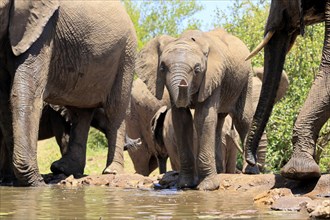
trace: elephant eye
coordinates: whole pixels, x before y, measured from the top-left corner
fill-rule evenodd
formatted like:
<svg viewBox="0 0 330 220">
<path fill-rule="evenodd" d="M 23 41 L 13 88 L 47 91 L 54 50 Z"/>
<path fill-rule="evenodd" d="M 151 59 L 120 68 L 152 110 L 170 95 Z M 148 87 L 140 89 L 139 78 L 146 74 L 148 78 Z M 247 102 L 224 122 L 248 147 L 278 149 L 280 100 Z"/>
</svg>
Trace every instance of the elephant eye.
<svg viewBox="0 0 330 220">
<path fill-rule="evenodd" d="M 164 62 L 161 62 L 161 63 L 159 67 L 159 71 L 165 73 L 167 70 L 167 68 Z"/>
<path fill-rule="evenodd" d="M 200 64 L 196 64 L 194 68 L 195 75 L 196 74 L 198 74 L 202 72 L 201 65 Z"/>
</svg>

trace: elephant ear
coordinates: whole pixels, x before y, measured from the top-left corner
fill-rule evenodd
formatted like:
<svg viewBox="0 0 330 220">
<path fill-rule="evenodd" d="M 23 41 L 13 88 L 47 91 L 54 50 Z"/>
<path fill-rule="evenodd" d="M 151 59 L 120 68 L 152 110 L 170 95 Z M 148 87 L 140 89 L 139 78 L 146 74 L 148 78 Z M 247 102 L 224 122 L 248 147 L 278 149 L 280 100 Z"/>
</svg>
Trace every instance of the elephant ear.
<svg viewBox="0 0 330 220">
<path fill-rule="evenodd" d="M 165 46 L 172 41 L 176 39 L 172 37 L 166 35 L 162 35 L 155 38 L 148 42 L 145 46 L 139 53 L 137 57 L 135 66 L 135 70 L 139 78 L 143 80 L 143 81 L 154 96 L 158 99 L 162 99 L 164 89 L 165 81 L 165 77 L 159 70 L 158 72 L 159 66 L 159 58 Z"/>
<path fill-rule="evenodd" d="M 162 134 L 165 117 L 167 112 L 168 108 L 167 106 L 162 106 L 155 114 L 151 121 L 151 129 L 153 140 L 160 146 L 164 146 L 163 136 Z"/>
<path fill-rule="evenodd" d="M 18 0 L 13 3 L 13 5 L 10 17 L 9 30 L 9 35 L 10 41 L 12 48 L 13 53 L 17 56 L 27 51 L 34 42 L 39 38 L 42 33 L 45 26 L 54 13 L 59 7 L 59 0 Z"/>
<path fill-rule="evenodd" d="M 220 51 L 225 49 L 221 39 L 221 35 L 226 31 L 219 29 L 214 31 L 203 33 L 203 39 L 195 39 L 197 43 L 202 41 L 202 48 L 205 48 L 205 44 L 209 45 L 208 46 L 207 68 L 203 79 L 200 86 L 198 97 L 198 102 L 202 102 L 206 100 L 218 86 L 220 86 L 225 71 L 224 66 L 224 62 L 225 58 L 222 51 Z"/>
</svg>

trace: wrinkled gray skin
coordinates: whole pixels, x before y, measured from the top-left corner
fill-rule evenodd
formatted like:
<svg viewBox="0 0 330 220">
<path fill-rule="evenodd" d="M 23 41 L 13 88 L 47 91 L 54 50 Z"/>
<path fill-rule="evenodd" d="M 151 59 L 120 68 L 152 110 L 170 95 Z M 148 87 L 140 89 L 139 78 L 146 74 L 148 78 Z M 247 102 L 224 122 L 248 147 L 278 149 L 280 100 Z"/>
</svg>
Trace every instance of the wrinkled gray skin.
<svg viewBox="0 0 330 220">
<path fill-rule="evenodd" d="M 216 149 L 216 159 L 217 173 L 236 173 L 236 161 L 238 152 L 242 153 L 242 150 L 240 146 L 240 140 L 239 135 L 233 124 L 232 118 L 229 114 L 225 119 L 222 129 L 221 144 L 221 149 Z M 170 110 L 167 106 L 162 106 L 156 113 L 152 120 L 152 128 L 153 136 L 157 144 L 165 148 L 168 153 L 173 170 L 179 170 L 180 164 L 177 148 L 177 142 L 174 134 Z M 255 110 L 259 99 L 263 76 L 263 68 L 253 68 L 254 73 L 252 94 L 253 98 L 253 107 Z M 267 148 L 267 137 L 265 131 L 264 133 L 258 147 L 259 169 L 262 171 L 264 167 L 265 163 Z M 277 93 L 276 101 L 279 101 L 285 94 L 289 85 L 289 81 L 286 73 L 283 71 L 279 89 Z M 197 137 L 194 131 L 194 146 L 196 145 Z"/>
<path fill-rule="evenodd" d="M 64 155 L 67 151 L 68 145 L 71 126 L 70 122 L 63 116 L 62 117 L 60 109 L 55 110 L 49 105 L 45 105 L 42 111 L 42 115 L 40 121 L 39 127 L 38 140 L 42 140 L 50 138 L 55 137 L 57 143 L 60 149 L 61 154 Z M 3 137 L 2 132 L 0 132 L 0 179 L 1 183 L 12 183 L 15 179 L 8 152 L 8 148 L 5 145 Z"/>
<path fill-rule="evenodd" d="M 131 157 L 136 173 L 147 176 L 158 167 L 160 168 L 160 173 L 166 172 L 166 163 L 168 156 L 166 150 L 155 143 L 152 136 L 150 123 L 153 116 L 162 105 L 170 106 L 170 99 L 166 90 L 162 100 L 158 100 L 148 89 L 141 79 L 137 78 L 133 83 L 131 95 L 130 111 L 126 121 L 126 133 L 129 139 L 133 139 L 129 145 L 128 150 L 129 156 Z M 137 138 L 140 143 L 136 144 Z"/>
<path fill-rule="evenodd" d="M 265 163 L 267 150 L 267 136 L 265 131 L 264 131 L 261 137 L 258 147 L 257 155 L 258 161 L 258 169 L 254 169 L 246 163 L 246 161 L 243 162 L 243 172 L 246 173 L 259 173 L 259 170 L 263 171 Z M 256 67 L 258 68 L 253 68 L 253 70 L 255 77 L 253 77 L 253 87 L 252 91 L 253 101 L 253 107 L 255 113 L 255 109 L 256 110 L 260 95 L 262 85 L 262 81 L 264 76 L 264 68 L 260 67 Z M 276 94 L 275 103 L 279 101 L 286 93 L 289 87 L 289 80 L 287 75 L 285 71 L 283 69 L 281 76 L 279 87 Z"/>
<path fill-rule="evenodd" d="M 13 168 L 16 176 L 22 185 L 34 186 L 45 185 L 39 172 L 36 157 L 36 148 L 38 136 L 38 128 L 43 102 L 65 106 L 72 114 L 72 128 L 70 134 L 69 147 L 67 153 L 58 161 L 53 164 L 52 171 L 75 175 L 84 173 L 86 154 L 86 144 L 88 132 L 94 108 L 103 107 L 107 118 L 107 127 L 106 132 L 109 148 L 106 166 L 104 173 L 119 172 L 123 171 L 123 159 L 122 148 L 124 144 L 125 114 L 127 108 L 133 77 L 134 62 L 136 47 L 136 36 L 132 22 L 119 1 L 60 1 L 56 0 L 28 1 L 2 0 L 0 6 L 0 60 L 3 60 L 1 80 L 0 113 L 2 130 L 6 131 L 5 138 L 8 146 L 12 146 L 9 152 L 13 158 Z M 12 118 L 3 120 L 3 115 L 10 115 L 12 109 Z M 12 88 L 8 88 L 9 82 L 12 81 Z"/>
<path fill-rule="evenodd" d="M 143 80 L 151 91 L 158 99 L 162 98 L 165 84 L 169 92 L 172 105 L 172 120 L 177 142 L 180 161 L 180 171 L 178 183 L 178 188 L 189 188 L 196 187 L 201 190 L 213 190 L 219 188 L 219 182 L 216 177 L 215 153 L 217 136 L 220 135 L 224 119 L 228 113 L 232 113 L 235 126 L 240 134 L 242 140 L 245 140 L 253 116 L 251 90 L 252 84 L 251 63 L 243 60 L 249 53 L 247 47 L 237 38 L 228 34 L 224 30 L 219 29 L 209 32 L 203 32 L 195 30 L 185 32 L 178 39 L 164 35 L 153 39 L 142 49 L 137 59 L 137 72 L 143 73 Z M 197 132 L 198 141 L 197 152 L 197 165 L 193 155 L 193 129 L 194 125 Z M 195 109 L 194 120 L 190 112 L 190 108 Z M 195 175 L 195 164 L 199 175 Z"/>
<path fill-rule="evenodd" d="M 320 130 L 330 116 L 330 57 L 330 1 L 318 0 L 272 0 L 269 15 L 265 29 L 265 35 L 270 31 L 276 31 L 264 49 L 265 53 L 264 57 L 265 77 L 260 99 L 253 121 L 252 127 L 248 137 L 247 145 L 246 158 L 247 162 L 251 165 L 255 165 L 257 161 L 256 159 L 257 145 L 271 113 L 274 103 L 275 96 L 286 55 L 288 51 L 294 43 L 296 38 L 304 29 L 304 25 L 310 25 L 325 21 L 325 37 L 319 74 L 317 75 L 306 100 L 295 122 L 292 139 L 293 147 L 293 152 L 290 159 L 281 171 L 283 176 L 294 179 L 307 179 L 321 176 L 319 167 L 314 159 L 315 149 L 317 139 Z"/>
<path fill-rule="evenodd" d="M 71 125 L 71 118 L 68 111 L 65 107 L 45 104 L 43 108 L 39 126 L 38 140 L 43 140 L 48 139 L 54 137 L 60 149 L 61 155 L 67 154 L 70 135 Z M 3 184 L 11 184 L 16 181 L 9 157 L 8 150 L 4 143 L 2 132 L 0 132 L 0 182 Z M 94 112 L 93 118 L 91 122 L 91 126 L 105 133 L 106 129 L 106 117 L 102 108 L 97 108 Z"/>
</svg>

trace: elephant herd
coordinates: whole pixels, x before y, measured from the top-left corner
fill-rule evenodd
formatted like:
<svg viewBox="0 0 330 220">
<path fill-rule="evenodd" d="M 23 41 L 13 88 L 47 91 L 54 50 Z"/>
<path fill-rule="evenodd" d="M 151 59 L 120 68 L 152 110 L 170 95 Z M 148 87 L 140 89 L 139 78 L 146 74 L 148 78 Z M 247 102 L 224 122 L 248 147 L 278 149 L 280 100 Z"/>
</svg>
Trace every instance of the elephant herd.
<svg viewBox="0 0 330 220">
<path fill-rule="evenodd" d="M 137 173 L 147 176 L 158 167 L 161 173 L 166 172 L 166 162 L 169 157 L 173 169 L 179 171 L 178 188 L 196 188 L 202 190 L 214 190 L 220 186 L 215 174 L 223 172 L 235 173 L 238 151 L 245 156 L 242 173 L 258 173 L 264 169 L 267 146 L 267 136 L 264 129 L 274 103 L 284 96 L 289 84 L 288 78 L 283 69 L 286 54 L 298 34 L 303 32 L 304 25 L 325 21 L 327 30 L 330 17 L 330 1 L 316 0 L 272 1 L 270 13 L 267 23 L 265 39 L 252 54 L 241 40 L 222 29 L 217 29 L 206 32 L 195 30 L 186 31 L 176 38 L 168 35 L 160 35 L 149 41 L 140 52 L 136 52 L 137 39 L 133 25 L 120 1 L 72 2 L 57 0 L 30 1 L 3 0 L 0 6 L 1 25 L 0 30 L 0 180 L 5 181 L 18 180 L 19 185 L 38 186 L 45 184 L 39 172 L 36 155 L 37 141 L 54 136 L 61 150 L 62 158 L 51 165 L 51 172 L 77 175 L 83 174 L 86 161 L 86 144 L 90 125 L 105 133 L 108 143 L 108 153 L 104 174 L 123 172 L 123 150 L 127 149 Z M 282 171 L 283 176 L 294 178 L 305 178 L 318 177 L 321 173 L 313 158 L 318 132 L 329 117 L 330 93 L 327 31 L 320 70 L 309 96 L 297 119 L 293 136 L 294 150 L 292 158 Z M 265 46 L 265 68 L 252 68 L 249 59 Z M 137 77 L 134 81 L 134 72 Z"/>
</svg>

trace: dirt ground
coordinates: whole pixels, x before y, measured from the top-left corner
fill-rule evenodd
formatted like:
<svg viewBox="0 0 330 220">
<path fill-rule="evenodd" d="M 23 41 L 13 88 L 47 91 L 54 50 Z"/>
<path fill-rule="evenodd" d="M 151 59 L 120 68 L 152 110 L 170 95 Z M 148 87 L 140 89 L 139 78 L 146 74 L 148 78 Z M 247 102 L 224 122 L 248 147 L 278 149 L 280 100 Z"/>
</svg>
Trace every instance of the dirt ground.
<svg viewBox="0 0 330 220">
<path fill-rule="evenodd" d="M 244 193 L 248 193 L 252 195 L 256 204 L 268 206 L 271 210 L 298 211 L 302 209 L 307 209 L 311 218 L 330 219 L 330 174 L 324 174 L 319 179 L 300 182 L 292 180 L 286 179 L 279 175 L 269 174 L 252 175 L 236 174 L 218 174 L 220 185 L 218 190 L 227 191 L 238 191 Z M 58 184 L 64 187 L 78 187 L 86 185 L 100 185 L 112 187 L 149 189 L 152 188 L 159 189 L 174 188 L 179 173 L 171 171 L 158 177 L 146 177 L 136 174 L 120 174 L 96 175 L 84 176 L 80 178 L 74 178 L 73 176 L 67 177 L 63 175 L 53 176 L 52 174 L 44 175 L 45 181 L 50 184 Z"/>
</svg>

